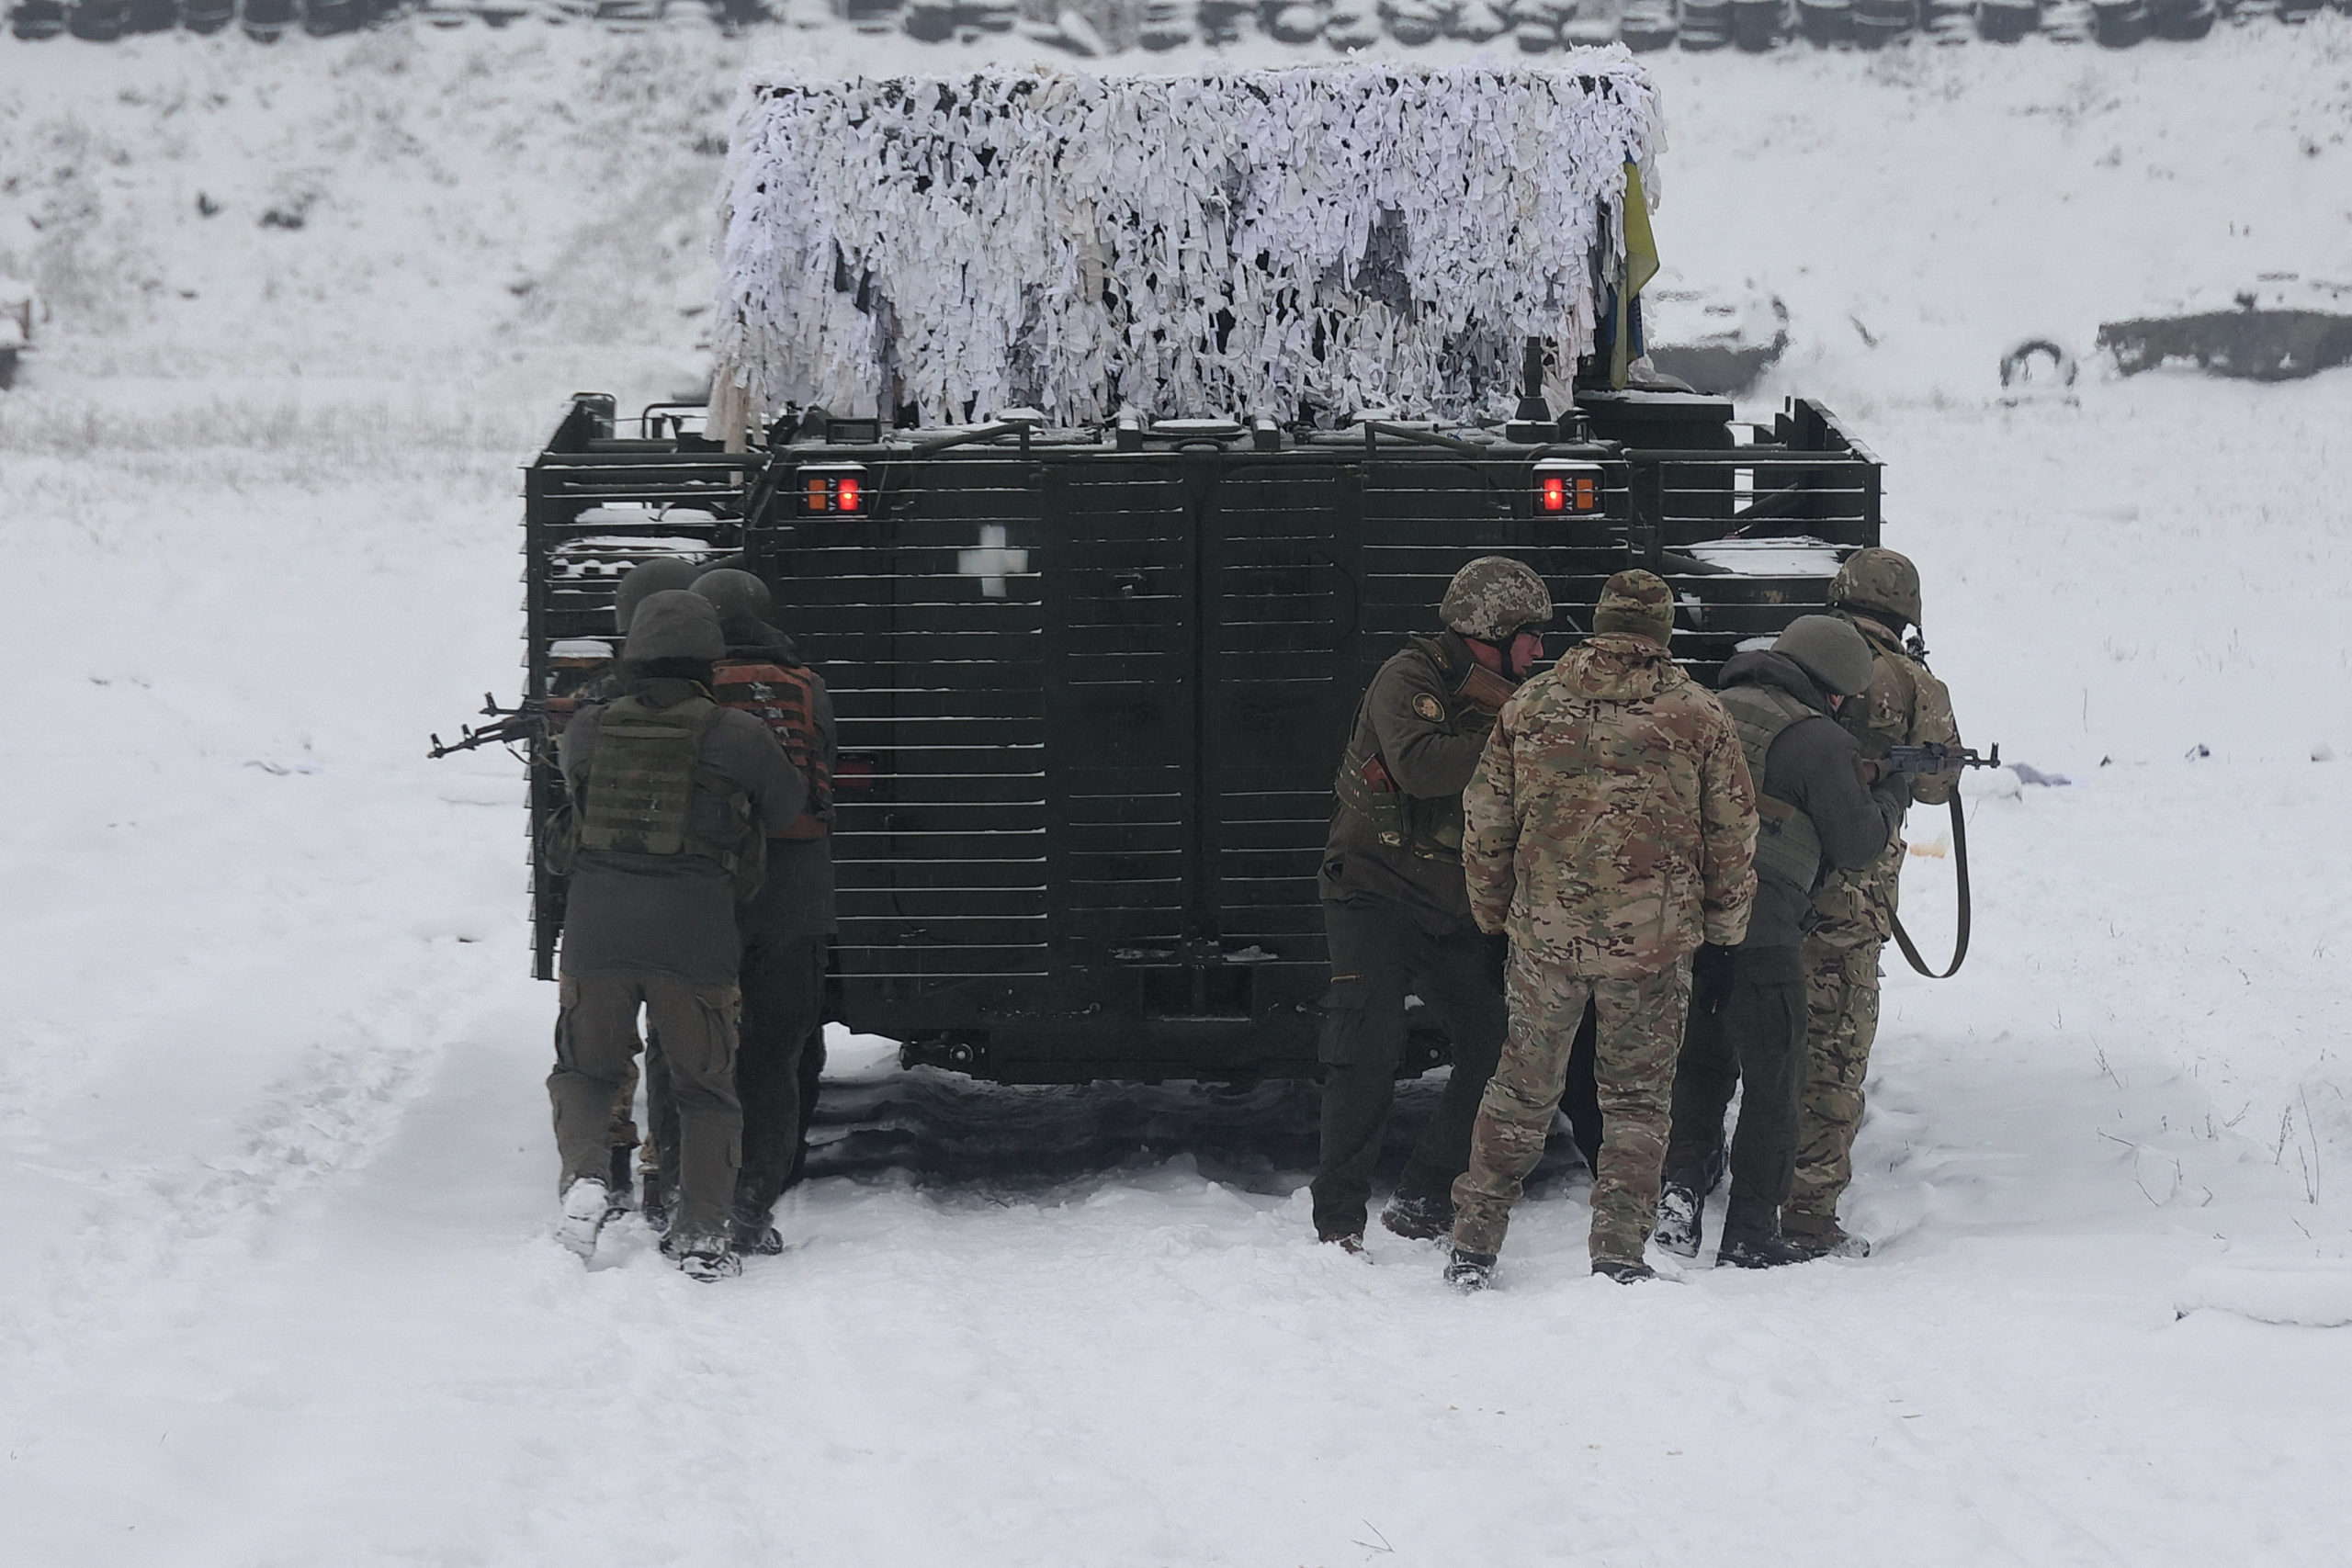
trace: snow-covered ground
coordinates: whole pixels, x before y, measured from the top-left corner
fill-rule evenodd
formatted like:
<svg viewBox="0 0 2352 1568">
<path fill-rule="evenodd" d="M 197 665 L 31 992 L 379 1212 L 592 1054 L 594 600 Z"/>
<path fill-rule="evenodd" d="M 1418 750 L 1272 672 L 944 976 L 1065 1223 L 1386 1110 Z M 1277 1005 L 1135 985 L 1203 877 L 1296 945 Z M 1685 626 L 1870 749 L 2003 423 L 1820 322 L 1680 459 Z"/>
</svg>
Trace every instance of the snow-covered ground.
<svg viewBox="0 0 2352 1568">
<path fill-rule="evenodd" d="M 661 397 L 695 378 L 707 208 L 742 46 L 714 39 L 401 33 L 262 50 L 181 38 L 0 55 L 0 273 L 35 274 L 55 304 L 17 390 L 0 395 L 0 516 L 8 604 L 0 1050 L 0 1564 L 1801 1562 L 2341 1562 L 2352 1345 L 2352 852 L 2342 827 L 2352 681 L 2352 370 L 2277 387 L 2103 373 L 2086 355 L 2096 323 L 2264 270 L 2352 278 L 2352 22 L 2115 55 L 2055 47 L 1658 60 L 1672 136 L 1658 238 L 1686 280 L 1766 288 L 1790 304 L 1792 350 L 1759 397 L 1822 395 L 1889 461 L 1891 539 L 1927 570 L 1929 635 L 1969 735 L 2075 784 L 1984 784 L 1969 800 L 1979 911 L 1968 969 L 1942 986 L 1894 973 L 1850 1214 L 1879 1257 L 1623 1292 L 1585 1277 L 1583 1178 L 1555 1171 L 1514 1226 L 1503 1290 L 1464 1302 L 1438 1285 L 1434 1251 L 1376 1235 L 1370 1266 L 1312 1246 L 1301 1192 L 1311 1104 L 1300 1091 L 997 1090 L 897 1070 L 879 1043 L 840 1042 L 819 1171 L 783 1215 L 793 1250 L 722 1289 L 682 1280 L 626 1225 L 590 1273 L 554 1247 L 544 1092 L 551 995 L 525 978 L 518 779 L 500 756 L 424 761 L 424 735 L 515 685 L 515 467 L 577 387 Z M 2003 404 L 1994 366 L 2010 343 L 2046 333 L 2086 354 L 2074 396 Z M 1950 935 L 1950 861 L 1917 855 L 1905 896 L 1931 953 Z M 814 31 L 796 40 L 817 67 L 891 68 L 898 42 Z"/>
</svg>

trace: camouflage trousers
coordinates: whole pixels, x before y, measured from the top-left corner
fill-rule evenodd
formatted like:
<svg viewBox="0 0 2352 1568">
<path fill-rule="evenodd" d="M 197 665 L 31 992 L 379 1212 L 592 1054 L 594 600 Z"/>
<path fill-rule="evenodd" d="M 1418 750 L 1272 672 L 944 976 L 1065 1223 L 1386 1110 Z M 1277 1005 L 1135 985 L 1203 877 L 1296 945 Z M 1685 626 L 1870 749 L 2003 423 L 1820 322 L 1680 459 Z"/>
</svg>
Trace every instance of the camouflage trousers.
<svg viewBox="0 0 2352 1568">
<path fill-rule="evenodd" d="M 1881 942 L 1839 947 L 1814 938 L 1801 951 L 1806 976 L 1807 1035 L 1806 1060 L 1798 1122 L 1794 1179 L 1783 1215 L 1783 1229 L 1792 1235 L 1817 1234 L 1834 1227 L 1838 1202 L 1851 1178 L 1850 1154 L 1864 1108 L 1863 1086 L 1878 1024 Z"/>
<path fill-rule="evenodd" d="M 1506 979 L 1511 1027 L 1499 1064 L 1481 1100 L 1467 1171 L 1453 1184 L 1456 1217 L 1452 1244 L 1461 1251 L 1487 1255 L 1499 1252 L 1511 1210 L 1541 1156 L 1566 1085 L 1571 1051 L 1589 1000 L 1599 1014 L 1595 1070 L 1602 1137 L 1592 1195 L 1591 1257 L 1639 1262 L 1655 1219 L 1669 1122 L 1670 1092 L 1688 1007 L 1692 963 L 1688 956 L 1651 975 L 1620 980 L 1568 974 L 1515 949 Z"/>
</svg>

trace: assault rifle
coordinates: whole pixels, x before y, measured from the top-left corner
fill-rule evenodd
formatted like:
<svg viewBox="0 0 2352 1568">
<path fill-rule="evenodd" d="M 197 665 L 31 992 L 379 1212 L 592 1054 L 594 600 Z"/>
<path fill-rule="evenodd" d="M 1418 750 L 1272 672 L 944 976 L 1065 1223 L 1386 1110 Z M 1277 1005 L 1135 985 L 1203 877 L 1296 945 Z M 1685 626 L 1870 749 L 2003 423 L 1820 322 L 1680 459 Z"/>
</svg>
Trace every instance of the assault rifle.
<svg viewBox="0 0 2352 1568">
<path fill-rule="evenodd" d="M 1996 768 L 2002 765 L 1997 743 L 1987 755 L 1981 755 L 1973 750 L 1930 742 L 1917 745 L 1899 745 L 1892 747 L 1881 761 L 1883 771 L 1889 775 L 1899 773 L 1933 774 L 1954 769 L 1979 767 Z"/>
<path fill-rule="evenodd" d="M 544 699 L 525 697 L 514 709 L 499 708 L 491 694 L 485 693 L 482 715 L 495 721 L 479 728 L 461 726 L 461 740 L 444 744 L 436 734 L 430 735 L 429 761 L 491 744 L 512 745 L 521 741 L 535 744 L 548 733 L 548 705 Z"/>
</svg>

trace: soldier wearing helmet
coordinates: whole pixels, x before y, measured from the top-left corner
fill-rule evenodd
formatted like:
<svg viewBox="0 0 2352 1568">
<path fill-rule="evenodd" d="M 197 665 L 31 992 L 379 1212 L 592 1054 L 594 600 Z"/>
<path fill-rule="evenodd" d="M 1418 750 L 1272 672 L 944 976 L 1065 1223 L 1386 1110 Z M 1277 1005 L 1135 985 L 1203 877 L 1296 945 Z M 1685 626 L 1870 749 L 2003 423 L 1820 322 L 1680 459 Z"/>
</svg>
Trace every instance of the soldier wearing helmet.
<svg viewBox="0 0 2352 1568">
<path fill-rule="evenodd" d="M 1833 716 L 1866 692 L 1875 671 L 1872 652 L 1858 630 L 1838 617 L 1814 614 L 1792 621 L 1770 649 L 1737 653 L 1723 669 L 1717 698 L 1732 716 L 1758 796 L 1757 898 L 1746 937 L 1737 947 L 1702 946 L 1694 963 L 1690 1012 L 1673 1081 L 1672 1117 L 1656 1240 L 1665 1251 L 1696 1257 L 1701 1205 L 1725 1157 L 1724 1116 L 1736 1084 L 1742 1101 L 1728 1154 L 1732 1190 L 1718 1251 L 1718 1262 L 1755 1269 L 1801 1261 L 1815 1254 L 1781 1234 L 1780 1213 L 1792 1185 L 1807 1030 L 1807 980 L 1801 952 L 1815 894 L 1828 874 L 1873 863 L 1892 836 L 1901 807 L 1885 781 L 1871 789 L 1863 783 L 1859 743 Z"/>
<path fill-rule="evenodd" d="M 1596 1066 L 1603 1121 L 1589 1245 L 1594 1272 L 1623 1283 L 1650 1277 L 1643 1254 L 1656 1213 L 1668 1123 L 1669 1092 L 1690 993 L 1692 953 L 1703 943 L 1733 947 L 1745 938 L 1755 897 L 1756 807 L 1739 739 L 1722 705 L 1677 666 L 1668 650 L 1675 605 L 1669 585 L 1651 572 L 1628 570 L 1608 581 L 1594 617 L 1595 634 L 1506 703 L 1464 796 L 1463 864 L 1473 917 L 1481 931 L 1510 935 L 1509 1040 L 1478 1107 L 1468 1168 L 1457 1181 L 1448 1280 L 1465 1290 L 1487 1284 L 1524 1179 L 1540 1160 L 1564 1089 L 1574 1038 L 1589 1002 L 1599 1013 Z"/>
<path fill-rule="evenodd" d="M 1310 1188 L 1317 1238 L 1358 1249 L 1404 1042 L 1408 987 L 1452 1039 L 1453 1073 L 1382 1218 L 1390 1230 L 1415 1239 L 1441 1235 L 1452 1223 L 1451 1184 L 1464 1167 L 1477 1101 L 1500 1051 L 1506 1022 L 1503 998 L 1489 974 L 1489 943 L 1473 921 L 1462 869 L 1462 795 L 1501 705 L 1543 656 L 1541 631 L 1553 615 L 1551 594 L 1535 570 L 1505 556 L 1475 558 L 1454 576 L 1440 605 L 1442 636 L 1413 637 L 1379 669 L 1363 698 L 1334 787 L 1338 799 L 1318 880 L 1331 965 L 1318 1050 L 1324 1070 L 1318 1165 Z"/>
<path fill-rule="evenodd" d="M 1878 1021 L 1881 952 L 1893 931 L 1904 849 L 1898 810 L 1895 830 L 1883 852 L 1860 870 L 1832 871 L 1814 900 L 1815 922 L 1801 951 L 1807 976 L 1808 1041 L 1793 1183 L 1781 1218 L 1783 1236 L 1817 1253 L 1866 1254 L 1867 1242 L 1849 1235 L 1838 1222 L 1838 1205 L 1851 1176 L 1850 1151 L 1864 1107 L 1862 1088 Z M 1915 635 L 1906 644 L 1904 632 L 1922 623 L 1920 574 L 1910 559 L 1888 548 L 1857 550 L 1842 566 L 1829 591 L 1829 610 L 1861 634 L 1874 657 L 1868 688 L 1843 706 L 1838 719 L 1858 740 L 1869 773 L 1894 745 L 1939 743 L 1958 749 L 1960 739 L 1946 687 L 1927 667 L 1925 647 Z M 1949 800 L 1957 773 L 1891 776 L 1883 782 L 1900 806 Z"/>
<path fill-rule="evenodd" d="M 823 678 L 803 661 L 788 635 L 768 623 L 774 598 L 763 579 L 737 567 L 698 572 L 689 589 L 718 611 L 727 650 L 714 667 L 710 694 L 720 707 L 748 712 L 775 736 L 806 785 L 806 806 L 791 824 L 766 838 L 764 880 L 756 895 L 738 905 L 741 1013 L 735 1080 L 742 1115 L 741 1156 L 731 1222 L 733 1246 L 741 1253 L 774 1255 L 785 1245 L 771 1218 L 777 1200 L 798 1174 L 824 1061 L 822 1018 L 831 934 L 836 930 L 836 899 L 831 853 L 832 782 L 838 760 L 833 707 Z M 655 1162 L 645 1177 L 646 1215 L 658 1222 L 674 1185 L 680 1127 L 662 1059 L 649 1053 L 645 1091 Z"/>
</svg>

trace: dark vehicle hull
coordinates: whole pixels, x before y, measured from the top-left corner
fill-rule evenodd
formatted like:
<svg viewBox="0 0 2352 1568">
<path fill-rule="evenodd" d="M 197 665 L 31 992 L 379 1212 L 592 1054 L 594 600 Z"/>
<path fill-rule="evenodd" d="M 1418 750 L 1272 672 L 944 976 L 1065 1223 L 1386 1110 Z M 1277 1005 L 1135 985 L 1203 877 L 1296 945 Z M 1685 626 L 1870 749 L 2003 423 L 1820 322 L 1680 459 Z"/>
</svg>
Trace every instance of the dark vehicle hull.
<svg viewBox="0 0 2352 1568">
<path fill-rule="evenodd" d="M 1317 1008 L 1328 975 L 1315 876 L 1331 811 L 1331 775 L 1364 682 L 1409 634 L 1435 630 L 1433 607 L 1455 570 L 1479 553 L 1510 553 L 1544 573 L 1575 633 L 1610 571 L 1646 561 L 1690 595 L 1678 649 L 1708 671 L 1738 643 L 1820 604 L 1827 573 L 1764 578 L 1712 571 L 1677 547 L 1749 527 L 1852 547 L 1877 538 L 1877 465 L 1802 404 L 1785 422 L 1815 451 L 1679 450 L 1663 463 L 1600 440 L 1538 446 L 1348 434 L 1153 442 L 1007 436 L 926 453 L 915 441 L 800 441 L 736 457 L 610 440 L 598 412 L 576 413 L 530 473 L 532 695 L 560 693 L 560 639 L 609 636 L 612 582 L 630 557 L 695 547 L 710 560 L 738 555 L 774 587 L 776 615 L 832 689 L 842 754 L 834 838 L 842 924 L 833 959 L 842 1012 L 854 1027 L 904 1041 L 907 1056 L 1010 1082 L 1313 1077 Z M 1544 457 L 1593 464 L 1604 506 L 1587 518 L 1545 515 L 1532 475 Z M 871 510 L 854 516 L 803 516 L 797 475 L 808 465 L 859 468 Z M 537 970 L 550 973 L 562 889 L 537 879 Z M 1647 407 L 1592 412 L 1677 443 L 1706 438 Z M 560 784 L 544 763 L 535 769 L 534 803 L 551 808 Z M 1431 1035 L 1412 1071 L 1443 1058 Z"/>
</svg>

